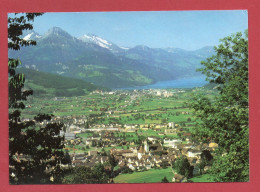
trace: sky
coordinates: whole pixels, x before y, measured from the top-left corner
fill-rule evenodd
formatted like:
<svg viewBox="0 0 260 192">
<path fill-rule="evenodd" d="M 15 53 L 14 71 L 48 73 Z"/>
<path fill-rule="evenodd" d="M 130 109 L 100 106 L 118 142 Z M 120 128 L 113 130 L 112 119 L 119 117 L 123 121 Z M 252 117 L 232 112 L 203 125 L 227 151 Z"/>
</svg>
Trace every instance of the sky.
<svg viewBox="0 0 260 192">
<path fill-rule="evenodd" d="M 60 27 L 73 36 L 79 37 L 85 34 L 94 34 L 123 47 L 133 47 L 137 45 L 145 45 L 152 48 L 164 48 L 171 47 L 180 48 L 188 50 L 195 50 L 207 46 L 213 46 L 219 44 L 219 39 L 240 31 L 243 31 L 248 28 L 248 15 L 246 10 L 231 10 L 227 11 L 149 11 L 143 12 L 139 11 L 129 12 L 103 12 L 47 13 L 35 19 L 34 23 L 34 30 L 40 34 L 43 34 L 49 30 L 52 26 Z"/>
</svg>

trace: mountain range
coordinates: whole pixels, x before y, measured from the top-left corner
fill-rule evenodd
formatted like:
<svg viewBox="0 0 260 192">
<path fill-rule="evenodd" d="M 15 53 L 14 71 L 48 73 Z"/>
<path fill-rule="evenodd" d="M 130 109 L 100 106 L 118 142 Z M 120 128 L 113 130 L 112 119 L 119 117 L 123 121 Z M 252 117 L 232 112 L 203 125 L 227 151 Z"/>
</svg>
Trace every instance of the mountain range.
<svg viewBox="0 0 260 192">
<path fill-rule="evenodd" d="M 92 34 L 86 34 L 78 38 L 74 37 L 67 32 L 57 27 L 53 27 L 44 34 L 42 36 L 34 31 L 25 31 L 22 38 L 26 40 L 36 40 L 37 44 L 36 46 L 23 47 L 18 51 L 9 50 L 9 57 L 16 58 L 20 58 L 23 67 L 39 71 L 46 72 L 79 79 L 101 86 L 112 88 L 117 88 L 130 87 L 151 84 L 159 81 L 172 80 L 186 77 L 202 75 L 195 70 L 200 67 L 200 62 L 214 53 L 213 47 L 205 47 L 199 50 L 191 51 L 175 48 L 151 48 L 144 45 L 138 45 L 132 48 L 126 47 L 121 47 L 107 40 Z"/>
</svg>

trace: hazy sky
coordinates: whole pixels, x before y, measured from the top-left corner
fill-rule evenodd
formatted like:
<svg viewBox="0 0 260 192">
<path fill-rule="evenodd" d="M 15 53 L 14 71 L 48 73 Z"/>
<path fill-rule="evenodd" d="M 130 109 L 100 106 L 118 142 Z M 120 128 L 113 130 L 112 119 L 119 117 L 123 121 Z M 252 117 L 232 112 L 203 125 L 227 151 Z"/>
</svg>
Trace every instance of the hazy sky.
<svg viewBox="0 0 260 192">
<path fill-rule="evenodd" d="M 130 47 L 137 45 L 146 45 L 153 48 L 159 48 L 172 47 L 181 48 L 189 50 L 193 50 L 201 48 L 205 46 L 211 46 L 219 43 L 219 39 L 236 32 L 243 31 L 248 28 L 248 15 L 246 10 L 233 10 L 231 11 L 169 11 L 147 12 L 102 12 L 68 13 L 46 13 L 42 16 L 36 18 L 34 22 L 34 30 L 42 35 L 44 33 L 50 28 L 54 26 L 60 27 L 72 35 L 78 37 L 88 33 L 94 34 L 119 45 L 119 46 Z"/>
</svg>

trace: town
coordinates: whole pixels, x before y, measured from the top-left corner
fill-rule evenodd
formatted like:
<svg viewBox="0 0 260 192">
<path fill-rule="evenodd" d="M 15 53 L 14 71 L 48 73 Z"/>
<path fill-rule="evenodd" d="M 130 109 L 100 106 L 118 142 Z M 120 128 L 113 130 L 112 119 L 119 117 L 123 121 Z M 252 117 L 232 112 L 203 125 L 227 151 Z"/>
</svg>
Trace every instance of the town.
<svg viewBox="0 0 260 192">
<path fill-rule="evenodd" d="M 51 99 L 37 98 L 29 98 L 26 108 L 27 112 L 25 113 L 28 117 L 33 114 L 31 108 L 35 108 L 55 115 L 53 121 L 63 123 L 64 125 L 60 135 L 65 137 L 64 149 L 70 157 L 70 166 L 84 166 L 91 167 L 98 163 L 104 163 L 108 161 L 109 156 L 112 156 L 117 163 L 117 169 L 122 170 L 128 169 L 130 171 L 137 172 L 159 168 L 170 168 L 175 160 L 180 157 L 186 157 L 193 168 L 193 176 L 208 172 L 209 166 L 202 168 L 198 166 L 201 162 L 201 154 L 205 151 L 209 151 L 213 154 L 218 145 L 212 141 L 207 144 L 198 143 L 192 136 L 192 129 L 196 123 L 191 111 L 188 106 L 188 102 L 192 95 L 201 91 L 205 92 L 204 88 L 196 88 L 194 89 L 170 89 L 128 90 L 120 90 L 106 91 L 96 90 L 83 97 L 56 97 Z M 172 172 L 171 182 L 182 182 L 188 180 L 184 176 L 176 173 L 173 168 L 169 170 Z M 206 90 L 207 94 L 214 95 L 214 91 Z M 47 122 L 42 122 L 42 125 L 47 124 Z"/>
</svg>

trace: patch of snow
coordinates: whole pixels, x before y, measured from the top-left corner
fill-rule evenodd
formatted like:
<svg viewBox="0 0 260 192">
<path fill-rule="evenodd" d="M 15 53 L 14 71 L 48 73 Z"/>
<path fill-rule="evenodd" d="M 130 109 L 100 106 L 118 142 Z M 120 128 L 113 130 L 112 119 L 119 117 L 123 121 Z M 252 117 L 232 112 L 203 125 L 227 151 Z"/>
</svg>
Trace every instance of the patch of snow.
<svg viewBox="0 0 260 192">
<path fill-rule="evenodd" d="M 30 40 L 30 39 L 33 34 L 33 32 L 29 34 L 24 37 L 23 40 Z"/>
<path fill-rule="evenodd" d="M 112 46 L 111 45 L 113 44 L 107 43 L 109 42 L 99 37 L 96 37 L 97 40 L 104 44 Z"/>
<path fill-rule="evenodd" d="M 109 48 L 107 45 L 100 42 L 96 42 L 97 44 L 98 45 L 104 48 L 110 49 Z"/>
<path fill-rule="evenodd" d="M 120 48 L 125 50 L 129 50 L 131 48 L 124 47 L 120 47 Z"/>
<path fill-rule="evenodd" d="M 109 47 L 113 45 L 107 41 L 97 36 L 93 35 L 88 35 L 84 34 L 83 36 L 78 39 L 88 42 L 91 42 L 96 44 L 97 45 L 107 49 L 111 50 L 113 50 Z"/>
<path fill-rule="evenodd" d="M 80 38 L 83 39 L 81 38 L 85 39 L 83 38 L 91 39 L 91 37 L 85 34 L 84 33 L 83 37 Z"/>
</svg>

